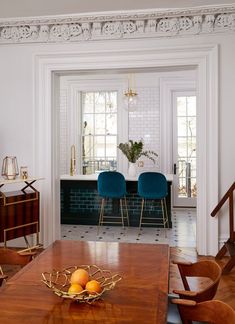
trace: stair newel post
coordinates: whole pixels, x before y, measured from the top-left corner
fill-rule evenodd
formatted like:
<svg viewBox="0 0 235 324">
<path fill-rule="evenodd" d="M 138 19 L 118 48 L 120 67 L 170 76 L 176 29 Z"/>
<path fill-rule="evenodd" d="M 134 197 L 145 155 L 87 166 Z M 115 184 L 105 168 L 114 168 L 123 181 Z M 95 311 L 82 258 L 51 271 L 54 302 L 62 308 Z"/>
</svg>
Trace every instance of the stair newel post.
<svg viewBox="0 0 235 324">
<path fill-rule="evenodd" d="M 235 265 L 235 242 L 234 221 L 234 200 L 233 193 L 235 189 L 235 182 L 234 182 L 223 197 L 218 204 L 214 209 L 211 214 L 213 218 L 218 212 L 227 200 L 228 200 L 229 206 L 229 232 L 230 234 L 228 239 L 224 244 L 217 254 L 215 258 L 220 259 L 226 255 L 227 251 L 230 257 L 229 259 L 223 268 L 222 273 L 225 274 L 229 273 L 231 270 Z"/>
<path fill-rule="evenodd" d="M 234 224 L 234 208 L 233 195 L 233 191 L 231 190 L 229 198 L 229 209 L 230 225 L 230 239 L 233 243 L 235 241 Z"/>
</svg>

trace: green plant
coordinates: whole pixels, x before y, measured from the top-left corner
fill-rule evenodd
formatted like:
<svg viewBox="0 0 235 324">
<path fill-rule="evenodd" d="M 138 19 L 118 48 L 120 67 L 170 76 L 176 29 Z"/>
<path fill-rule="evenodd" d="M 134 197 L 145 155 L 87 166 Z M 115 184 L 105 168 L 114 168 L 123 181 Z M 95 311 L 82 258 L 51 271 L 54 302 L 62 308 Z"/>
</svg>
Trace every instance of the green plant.
<svg viewBox="0 0 235 324">
<path fill-rule="evenodd" d="M 142 150 L 144 149 L 144 145 L 142 141 L 142 140 L 138 142 L 130 140 L 126 143 L 120 143 L 118 146 L 118 147 L 127 158 L 129 162 L 135 163 L 141 156 L 144 156 L 148 158 L 154 162 L 155 164 L 155 160 L 154 156 L 158 158 L 158 154 L 153 151 L 149 150 Z"/>
</svg>

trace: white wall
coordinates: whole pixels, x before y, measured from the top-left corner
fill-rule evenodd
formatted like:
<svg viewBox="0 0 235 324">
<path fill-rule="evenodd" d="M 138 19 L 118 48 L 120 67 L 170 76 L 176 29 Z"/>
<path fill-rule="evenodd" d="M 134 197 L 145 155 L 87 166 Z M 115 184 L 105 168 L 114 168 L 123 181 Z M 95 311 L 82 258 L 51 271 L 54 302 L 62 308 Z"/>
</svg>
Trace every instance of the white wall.
<svg viewBox="0 0 235 324">
<path fill-rule="evenodd" d="M 235 146 L 234 142 L 235 134 L 234 126 L 235 114 L 234 103 L 235 95 L 234 91 L 235 83 L 235 69 L 234 71 L 235 63 L 234 57 L 235 51 L 235 38 L 231 36 L 222 39 L 220 43 L 220 62 L 221 62 L 219 71 L 220 89 L 219 96 L 220 94 L 219 103 L 219 196 L 222 197 L 235 180 Z M 220 231 L 221 237 L 227 239 L 228 235 L 228 227 L 229 223 L 228 214 L 228 202 L 227 202 L 220 214 Z"/>
<path fill-rule="evenodd" d="M 138 45 L 138 40 L 122 40 L 118 41 L 83 42 L 77 43 L 36 45 L 32 44 L 12 45 L 2 45 L 0 52 L 0 153 L 0 162 L 7 155 L 13 155 L 17 156 L 19 165 L 28 165 L 30 174 L 40 176 L 35 169 L 34 153 L 35 151 L 34 140 L 36 127 L 34 117 L 34 61 L 35 55 L 45 53 L 60 53 L 69 52 L 78 53 L 83 50 L 90 50 L 96 52 L 100 49 L 119 49 L 121 44 L 133 49 L 133 52 Z M 232 183 L 235 177 L 235 169 L 234 130 L 235 110 L 234 108 L 235 96 L 234 86 L 235 82 L 235 62 L 234 58 L 235 48 L 235 33 L 218 35 L 214 36 L 203 36 L 201 35 L 190 37 L 163 39 L 149 39 L 148 44 L 149 48 L 180 45 L 218 43 L 220 48 L 219 55 L 219 162 L 219 191 L 221 197 Z M 220 235 L 223 237 L 228 235 L 228 221 L 227 216 L 222 215 L 220 225 Z M 210 217 L 208 214 L 204 217 Z"/>
<path fill-rule="evenodd" d="M 92 0 L 81 1 L 67 0 L 40 0 L 42 1 L 34 0 L 22 0 L 18 1 L 14 0 L 0 0 L 0 18 L 13 17 L 42 16 L 48 15 L 67 14 L 94 12 L 109 11 L 118 10 L 122 11 L 136 9 L 166 8 L 176 8 L 202 6 L 220 4 L 229 4 L 234 3 L 234 0 L 158 0 L 132 0 L 128 1 L 124 0 L 115 1 L 103 0 L 96 1 Z"/>
</svg>

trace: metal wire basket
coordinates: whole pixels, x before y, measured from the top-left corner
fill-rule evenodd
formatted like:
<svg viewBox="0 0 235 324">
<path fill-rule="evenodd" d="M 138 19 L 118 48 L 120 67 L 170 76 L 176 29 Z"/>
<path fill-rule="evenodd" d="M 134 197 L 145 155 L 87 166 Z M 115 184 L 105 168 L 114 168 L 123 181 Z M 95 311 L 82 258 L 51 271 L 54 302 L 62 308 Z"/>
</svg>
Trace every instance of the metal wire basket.
<svg viewBox="0 0 235 324">
<path fill-rule="evenodd" d="M 114 288 L 117 282 L 122 279 L 120 275 L 116 274 L 113 275 L 109 270 L 101 270 L 98 266 L 94 265 L 81 265 L 77 266 L 73 266 L 65 269 L 61 271 L 54 270 L 51 272 L 42 272 L 42 282 L 49 288 L 57 295 L 63 298 L 67 298 L 81 302 L 91 303 L 100 298 L 105 292 L 110 290 Z M 69 295 L 68 290 L 70 285 L 70 281 L 72 273 L 79 268 L 85 269 L 88 272 L 90 280 L 96 280 L 100 283 L 102 291 L 99 293 L 95 292 L 91 294 L 86 289 L 78 293 L 70 294 Z"/>
</svg>

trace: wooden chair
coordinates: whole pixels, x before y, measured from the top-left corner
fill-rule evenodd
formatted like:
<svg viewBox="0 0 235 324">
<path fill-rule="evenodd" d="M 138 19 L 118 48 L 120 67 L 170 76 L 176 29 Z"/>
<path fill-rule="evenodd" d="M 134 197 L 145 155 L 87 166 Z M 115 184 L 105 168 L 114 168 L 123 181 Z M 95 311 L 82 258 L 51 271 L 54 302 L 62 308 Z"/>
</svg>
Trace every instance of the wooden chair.
<svg viewBox="0 0 235 324">
<path fill-rule="evenodd" d="M 197 303 L 195 301 L 180 299 L 173 299 L 172 302 L 178 306 L 179 311 L 181 315 L 182 323 L 185 324 L 191 324 L 192 321 L 203 322 L 214 324 L 235 324 L 235 312 L 230 306 L 223 302 L 218 300 L 213 300 Z"/>
<path fill-rule="evenodd" d="M 195 263 L 177 262 L 172 262 L 178 265 L 179 270 L 185 290 L 173 290 L 173 293 L 178 294 L 181 299 L 189 299 L 194 301 L 198 303 L 201 302 L 213 299 L 216 293 L 221 276 L 222 271 L 219 265 L 215 262 L 211 260 L 207 260 L 203 261 L 199 261 Z M 191 290 L 187 277 L 202 277 L 211 279 L 210 283 L 202 289 L 197 291 Z"/>
<path fill-rule="evenodd" d="M 15 250 L 10 249 L 6 248 L 0 248 L 0 286 L 1 286 L 3 281 L 7 279 L 7 275 L 4 275 L 1 265 L 16 265 L 23 266 L 25 265 L 32 260 L 33 256 L 37 253 L 35 252 L 18 252 Z"/>
</svg>

